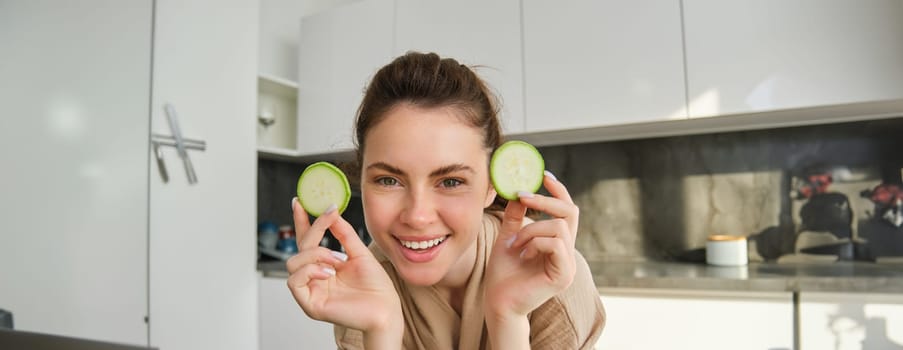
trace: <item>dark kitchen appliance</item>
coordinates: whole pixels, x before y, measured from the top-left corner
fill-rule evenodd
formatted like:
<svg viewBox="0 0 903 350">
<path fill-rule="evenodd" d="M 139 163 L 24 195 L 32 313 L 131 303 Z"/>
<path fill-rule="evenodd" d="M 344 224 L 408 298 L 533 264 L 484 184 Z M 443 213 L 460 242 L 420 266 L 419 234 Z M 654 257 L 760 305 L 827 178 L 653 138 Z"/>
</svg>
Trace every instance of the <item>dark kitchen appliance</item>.
<svg viewBox="0 0 903 350">
<path fill-rule="evenodd" d="M 797 252 L 807 254 L 835 256 L 840 260 L 865 260 L 870 261 L 874 259 L 867 244 L 854 232 L 855 214 L 848 194 L 836 189 L 835 181 L 844 180 L 848 182 L 855 177 L 847 167 L 830 167 L 820 163 L 806 168 L 794 176 L 792 198 L 798 201 L 804 201 L 798 212 L 799 216 L 794 245 Z"/>
<path fill-rule="evenodd" d="M 872 189 L 862 191 L 861 196 L 870 200 L 875 205 L 870 217 L 860 220 L 858 228 L 859 236 L 868 242 L 869 249 L 875 258 L 884 257 L 903 256 L 903 186 L 896 183 L 882 183 Z"/>
</svg>

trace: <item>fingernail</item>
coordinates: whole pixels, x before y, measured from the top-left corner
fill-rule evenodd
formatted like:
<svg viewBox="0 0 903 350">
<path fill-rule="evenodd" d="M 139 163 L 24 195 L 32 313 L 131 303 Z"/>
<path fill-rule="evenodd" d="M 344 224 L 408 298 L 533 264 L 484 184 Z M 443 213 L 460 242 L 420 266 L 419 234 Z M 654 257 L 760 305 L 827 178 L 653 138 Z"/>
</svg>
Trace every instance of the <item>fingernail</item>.
<svg viewBox="0 0 903 350">
<path fill-rule="evenodd" d="M 518 198 L 530 198 L 534 197 L 534 194 L 532 192 L 524 191 L 519 191 L 517 192 Z"/>
<path fill-rule="evenodd" d="M 516 240 L 517 236 L 515 235 L 513 236 L 512 236 L 505 241 L 506 247 L 506 248 L 510 248 L 515 240 Z"/>
<path fill-rule="evenodd" d="M 297 197 L 293 197 L 291 204 L 293 209 L 294 209 L 295 204 L 298 200 L 298 198 Z"/>
<path fill-rule="evenodd" d="M 523 259 L 526 252 L 526 249 L 524 249 L 520 252 L 519 257 L 521 259 Z"/>
<path fill-rule="evenodd" d="M 331 254 L 336 258 L 344 262 L 345 260 L 346 262 L 348 258 L 347 255 L 341 252 L 335 251 L 331 251 Z"/>
<path fill-rule="evenodd" d="M 556 176 L 549 171 L 548 170 L 544 170 L 544 174 L 549 177 L 553 180 L 558 181 Z"/>
<path fill-rule="evenodd" d="M 334 269 L 326 267 L 325 267 L 321 270 L 324 272 L 330 275 L 330 276 L 334 276 L 336 273 L 336 271 Z"/>
<path fill-rule="evenodd" d="M 323 214 L 324 215 L 326 215 L 332 213 L 332 212 L 337 210 L 337 205 L 335 204 L 331 204 L 326 210 Z"/>
</svg>

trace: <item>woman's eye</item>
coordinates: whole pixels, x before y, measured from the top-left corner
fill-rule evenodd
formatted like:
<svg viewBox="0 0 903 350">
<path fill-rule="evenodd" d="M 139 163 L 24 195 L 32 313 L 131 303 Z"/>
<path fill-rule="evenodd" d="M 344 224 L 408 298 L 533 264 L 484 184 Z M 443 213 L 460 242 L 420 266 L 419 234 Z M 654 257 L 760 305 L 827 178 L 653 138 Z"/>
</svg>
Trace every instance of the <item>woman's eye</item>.
<svg viewBox="0 0 903 350">
<path fill-rule="evenodd" d="M 461 180 L 457 179 L 444 179 L 442 182 L 442 187 L 449 188 L 453 188 L 459 186 L 463 183 Z"/>
<path fill-rule="evenodd" d="M 399 183 L 398 182 L 395 178 L 387 177 L 381 177 L 383 178 L 379 178 L 376 180 L 377 184 L 385 186 L 395 186 Z"/>
</svg>

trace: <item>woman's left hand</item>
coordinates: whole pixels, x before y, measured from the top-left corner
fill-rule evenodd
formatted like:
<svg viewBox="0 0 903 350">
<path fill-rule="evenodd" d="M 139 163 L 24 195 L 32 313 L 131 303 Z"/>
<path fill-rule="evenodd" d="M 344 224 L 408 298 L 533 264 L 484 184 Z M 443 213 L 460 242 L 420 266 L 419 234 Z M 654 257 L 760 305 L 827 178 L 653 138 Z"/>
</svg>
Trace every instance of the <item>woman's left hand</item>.
<svg viewBox="0 0 903 350">
<path fill-rule="evenodd" d="M 552 197 L 524 192 L 517 201 L 509 201 L 502 220 L 499 234 L 493 248 L 487 269 L 485 297 L 487 319 L 510 319 L 524 316 L 571 285 L 576 271 L 575 241 L 578 224 L 579 209 L 573 202 L 565 186 L 547 172 L 543 184 Z M 548 214 L 552 218 L 526 224 L 524 215 L 528 207 Z"/>
</svg>

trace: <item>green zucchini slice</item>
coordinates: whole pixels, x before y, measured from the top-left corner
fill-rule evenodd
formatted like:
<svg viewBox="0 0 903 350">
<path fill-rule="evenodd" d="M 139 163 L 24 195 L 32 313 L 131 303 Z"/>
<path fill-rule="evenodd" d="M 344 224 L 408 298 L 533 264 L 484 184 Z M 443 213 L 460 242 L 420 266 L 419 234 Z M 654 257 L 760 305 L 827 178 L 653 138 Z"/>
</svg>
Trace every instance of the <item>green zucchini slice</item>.
<svg viewBox="0 0 903 350">
<path fill-rule="evenodd" d="M 517 193 L 521 191 L 536 193 L 542 185 L 544 174 L 544 160 L 538 150 L 530 144 L 522 141 L 508 141 L 502 145 L 493 153 L 490 163 L 490 175 L 492 183 L 498 195 L 508 200 L 518 200 Z"/>
<path fill-rule="evenodd" d="M 346 176 L 339 168 L 327 162 L 317 162 L 307 167 L 300 176 L 297 183 L 297 195 L 300 203 L 305 210 L 311 215 L 317 217 L 321 215 L 327 210 L 330 205 L 335 204 L 340 214 L 346 209 L 350 200 L 351 194 L 350 186 Z"/>
</svg>

